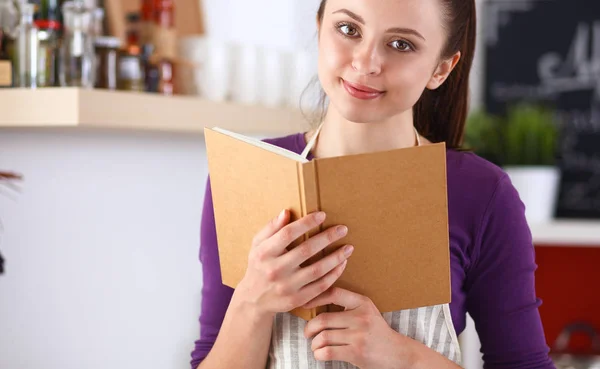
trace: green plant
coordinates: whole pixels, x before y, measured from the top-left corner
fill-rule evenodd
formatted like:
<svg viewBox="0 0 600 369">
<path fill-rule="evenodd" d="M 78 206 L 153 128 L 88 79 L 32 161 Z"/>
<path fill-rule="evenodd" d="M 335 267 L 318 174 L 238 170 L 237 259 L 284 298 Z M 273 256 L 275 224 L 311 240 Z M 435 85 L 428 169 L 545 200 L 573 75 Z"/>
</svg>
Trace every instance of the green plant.
<svg viewBox="0 0 600 369">
<path fill-rule="evenodd" d="M 550 110 L 539 106 L 523 104 L 510 108 L 503 129 L 504 133 L 502 163 L 506 166 L 550 166 L 555 165 L 558 134 L 558 127 L 554 113 Z"/>
<path fill-rule="evenodd" d="M 465 148 L 472 150 L 480 156 L 500 166 L 550 166 L 555 164 L 558 135 L 558 125 L 553 111 L 543 107 L 531 104 L 519 104 L 508 108 L 508 114 L 504 117 L 495 116 L 483 111 L 476 111 L 469 115 L 465 131 Z"/>
<path fill-rule="evenodd" d="M 480 156 L 494 163 L 498 163 L 500 159 L 499 157 L 501 141 L 500 135 L 498 118 L 488 113 L 484 110 L 478 110 L 469 114 L 465 128 L 464 145 L 465 149 L 475 152 Z"/>
</svg>

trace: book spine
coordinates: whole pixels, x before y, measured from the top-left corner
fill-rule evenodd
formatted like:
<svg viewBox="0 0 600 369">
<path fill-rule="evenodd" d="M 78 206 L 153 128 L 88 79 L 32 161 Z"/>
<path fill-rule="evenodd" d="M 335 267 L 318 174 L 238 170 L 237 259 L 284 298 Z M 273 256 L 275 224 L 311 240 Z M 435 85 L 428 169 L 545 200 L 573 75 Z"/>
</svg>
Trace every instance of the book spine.
<svg viewBox="0 0 600 369">
<path fill-rule="evenodd" d="M 321 210 L 320 206 L 318 186 L 318 179 L 315 160 L 306 163 L 297 163 L 300 198 L 302 217 L 317 211 Z M 327 311 L 327 305 L 308 310 L 304 309 L 296 309 L 291 313 L 306 320 L 310 320 L 319 314 Z M 307 266 L 323 258 L 324 256 L 324 250 L 311 258 L 301 265 L 303 267 Z M 303 235 L 303 240 L 306 240 L 322 231 L 321 226 Z"/>
</svg>

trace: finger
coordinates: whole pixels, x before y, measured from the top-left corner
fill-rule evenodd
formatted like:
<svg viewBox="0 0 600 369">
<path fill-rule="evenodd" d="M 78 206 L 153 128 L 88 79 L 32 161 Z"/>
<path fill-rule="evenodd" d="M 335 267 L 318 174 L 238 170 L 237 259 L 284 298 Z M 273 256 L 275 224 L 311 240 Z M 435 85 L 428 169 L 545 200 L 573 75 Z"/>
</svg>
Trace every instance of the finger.
<svg viewBox="0 0 600 369">
<path fill-rule="evenodd" d="M 294 248 L 283 256 L 281 262 L 298 266 L 313 257 L 315 254 L 334 242 L 346 236 L 348 229 L 346 226 L 335 226 L 337 227 L 332 227 L 312 237 L 298 246 Z"/>
<path fill-rule="evenodd" d="M 362 305 L 365 301 L 365 297 L 342 288 L 335 287 L 328 290 L 303 306 L 303 308 L 308 309 L 329 304 L 333 304 L 344 307 L 348 310 L 353 310 Z"/>
<path fill-rule="evenodd" d="M 284 226 L 288 222 L 289 216 L 289 212 L 285 209 L 280 212 L 278 216 L 270 220 L 269 223 L 256 234 L 253 240 L 253 247 L 257 246 L 265 240 L 272 236 Z"/>
<path fill-rule="evenodd" d="M 336 267 L 320 279 L 309 284 L 303 287 L 299 291 L 299 295 L 303 301 L 309 301 L 313 299 L 317 296 L 323 293 L 330 288 L 341 275 L 347 264 L 347 261 L 345 261 Z"/>
<path fill-rule="evenodd" d="M 317 212 L 308 215 L 285 226 L 279 230 L 271 237 L 267 241 L 270 247 L 274 247 L 274 251 L 278 252 L 278 255 L 282 255 L 286 250 L 289 245 L 301 236 L 320 225 L 325 220 L 325 213 L 321 212 Z"/>
<path fill-rule="evenodd" d="M 351 343 L 349 335 L 347 329 L 335 329 L 333 330 L 325 330 L 320 332 L 313 340 L 311 346 L 312 351 L 315 351 L 327 346 L 336 346 L 347 345 Z"/>
<path fill-rule="evenodd" d="M 322 332 L 329 329 L 345 329 L 350 328 L 352 316 L 347 312 L 338 312 L 334 313 L 323 313 L 312 319 L 305 325 L 304 334 L 307 339 L 313 338 L 318 335 Z"/>
<path fill-rule="evenodd" d="M 353 250 L 353 246 L 345 246 L 344 248 L 340 248 L 335 252 L 320 260 L 319 261 L 305 267 L 299 268 L 301 269 L 292 276 L 292 285 L 296 286 L 299 289 L 321 278 L 335 268 L 340 265 L 349 258 Z M 287 254 L 281 257 L 283 258 L 294 251 L 294 249 Z"/>
<path fill-rule="evenodd" d="M 356 361 L 356 354 L 354 349 L 352 345 L 344 345 L 340 346 L 326 346 L 321 348 L 314 351 L 314 356 L 316 360 L 321 361 L 342 361 L 350 363 L 355 365 Z"/>
</svg>

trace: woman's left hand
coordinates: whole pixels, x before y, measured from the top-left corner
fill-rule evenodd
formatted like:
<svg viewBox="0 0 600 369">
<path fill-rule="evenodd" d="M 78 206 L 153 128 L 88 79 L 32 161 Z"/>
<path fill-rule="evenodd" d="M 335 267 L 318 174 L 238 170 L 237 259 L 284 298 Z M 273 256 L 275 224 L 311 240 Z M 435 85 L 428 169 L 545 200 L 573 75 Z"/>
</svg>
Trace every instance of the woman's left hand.
<svg viewBox="0 0 600 369">
<path fill-rule="evenodd" d="M 400 369 L 412 367 L 413 361 L 412 347 L 415 341 L 395 331 L 389 326 L 371 300 L 364 296 L 339 288 L 332 288 L 303 306 L 309 308 L 330 304 L 346 307 L 344 312 L 322 313 L 307 323 L 305 330 L 305 337 L 313 339 L 312 348 L 316 360 L 325 361 L 331 360 L 348 362 L 362 369 L 368 369 L 372 368 L 383 369 L 387 368 Z"/>
</svg>

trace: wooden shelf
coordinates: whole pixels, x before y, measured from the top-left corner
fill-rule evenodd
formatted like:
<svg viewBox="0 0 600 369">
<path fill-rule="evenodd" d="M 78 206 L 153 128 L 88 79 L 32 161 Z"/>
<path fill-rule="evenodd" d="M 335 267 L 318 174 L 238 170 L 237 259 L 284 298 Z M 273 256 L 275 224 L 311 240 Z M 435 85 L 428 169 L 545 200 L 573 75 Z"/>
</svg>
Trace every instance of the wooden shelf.
<svg viewBox="0 0 600 369">
<path fill-rule="evenodd" d="M 213 102 L 196 97 L 182 96 L 169 97 L 146 93 L 70 88 L 45 88 L 36 90 L 26 89 L 0 89 L 0 127 L 74 127 L 134 130 L 202 133 L 204 127 L 217 126 L 243 134 L 283 135 L 309 129 L 309 124 L 299 110 L 244 105 L 227 102 Z"/>
<path fill-rule="evenodd" d="M 532 232 L 534 243 L 541 246 L 565 246 L 588 247 L 600 247 L 600 221 L 572 220 L 558 220 L 548 224 L 531 225 L 530 227 Z"/>
</svg>

